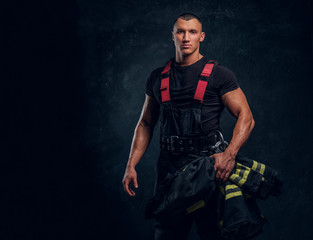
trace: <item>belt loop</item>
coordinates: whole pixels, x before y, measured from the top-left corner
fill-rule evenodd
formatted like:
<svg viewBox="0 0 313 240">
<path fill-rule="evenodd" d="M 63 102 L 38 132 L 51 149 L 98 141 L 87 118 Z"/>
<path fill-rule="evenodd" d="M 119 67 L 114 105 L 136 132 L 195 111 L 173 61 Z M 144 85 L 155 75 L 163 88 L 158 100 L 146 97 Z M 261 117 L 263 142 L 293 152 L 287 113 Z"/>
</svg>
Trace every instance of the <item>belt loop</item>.
<svg viewBox="0 0 313 240">
<path fill-rule="evenodd" d="M 173 155 L 179 155 L 179 149 L 176 148 L 175 143 L 175 139 L 177 140 L 180 138 L 177 136 L 171 136 L 170 139 L 170 145 L 171 151 Z"/>
</svg>

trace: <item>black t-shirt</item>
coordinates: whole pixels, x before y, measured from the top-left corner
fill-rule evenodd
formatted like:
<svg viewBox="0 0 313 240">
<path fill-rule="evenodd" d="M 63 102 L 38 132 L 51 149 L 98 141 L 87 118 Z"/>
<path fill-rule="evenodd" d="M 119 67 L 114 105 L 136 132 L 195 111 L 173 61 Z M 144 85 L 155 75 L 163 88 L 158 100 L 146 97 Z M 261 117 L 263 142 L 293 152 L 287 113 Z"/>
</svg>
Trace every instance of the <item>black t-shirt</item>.
<svg viewBox="0 0 313 240">
<path fill-rule="evenodd" d="M 219 120 L 221 113 L 224 109 L 224 105 L 221 100 L 222 95 L 230 91 L 237 89 L 239 86 L 235 76 L 231 70 L 219 64 L 214 67 L 205 92 L 202 108 L 201 119 L 204 129 L 209 131 L 212 130 L 219 129 Z M 170 94 L 173 107 L 174 106 L 183 108 L 191 105 L 194 100 L 193 99 L 198 81 L 201 73 L 208 59 L 204 57 L 190 66 L 180 66 L 174 60 L 172 63 L 170 75 Z M 161 105 L 161 98 L 160 87 L 161 79 L 160 77 L 164 67 L 161 67 L 151 72 L 149 77 L 146 82 L 146 94 L 155 99 Z"/>
</svg>

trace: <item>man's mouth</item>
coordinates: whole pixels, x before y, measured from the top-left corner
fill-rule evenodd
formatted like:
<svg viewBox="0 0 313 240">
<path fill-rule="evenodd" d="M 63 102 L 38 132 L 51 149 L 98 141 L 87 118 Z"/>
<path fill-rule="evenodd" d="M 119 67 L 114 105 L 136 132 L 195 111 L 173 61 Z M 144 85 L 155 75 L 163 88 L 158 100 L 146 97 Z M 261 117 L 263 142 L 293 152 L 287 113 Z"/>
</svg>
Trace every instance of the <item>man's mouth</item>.
<svg viewBox="0 0 313 240">
<path fill-rule="evenodd" d="M 191 45 L 182 45 L 182 48 L 187 48 L 191 47 Z"/>
</svg>

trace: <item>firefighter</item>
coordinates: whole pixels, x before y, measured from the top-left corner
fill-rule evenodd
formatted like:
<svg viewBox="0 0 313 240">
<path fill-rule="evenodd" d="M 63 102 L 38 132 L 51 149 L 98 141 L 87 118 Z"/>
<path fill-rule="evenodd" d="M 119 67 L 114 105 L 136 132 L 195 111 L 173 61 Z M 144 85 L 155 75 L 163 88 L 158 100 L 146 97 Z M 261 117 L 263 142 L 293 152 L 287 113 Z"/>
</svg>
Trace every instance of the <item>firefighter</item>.
<svg viewBox="0 0 313 240">
<path fill-rule="evenodd" d="M 160 184 L 167 175 L 176 171 L 188 163 L 191 155 L 205 154 L 215 159 L 214 168 L 216 175 L 216 181 L 225 182 L 233 170 L 237 153 L 247 140 L 255 124 L 252 114 L 245 96 L 238 84 L 234 75 L 229 69 L 214 61 L 208 59 L 200 53 L 200 45 L 205 39 L 205 34 L 202 30 L 202 24 L 199 17 L 191 13 L 183 13 L 177 17 L 173 26 L 172 37 L 175 47 L 175 58 L 168 61 L 166 65 L 153 71 L 148 78 L 146 85 L 146 95 L 141 115 L 135 129 L 129 157 L 122 183 L 125 191 L 131 196 L 135 196 L 135 191 L 130 186 L 131 182 L 135 188 L 139 187 L 135 168 L 145 152 L 153 135 L 154 128 L 159 119 L 160 123 L 160 152 L 157 165 L 157 175 L 155 191 L 157 193 Z M 155 239 L 186 239 L 194 220 L 197 226 L 197 232 L 201 239 L 220 239 L 220 235 L 216 220 L 216 202 L 214 196 L 218 196 L 216 192 L 211 199 L 210 204 L 176 221 L 171 223 L 155 218 Z M 237 119 L 231 140 L 228 145 L 223 151 L 215 151 L 214 147 L 221 141 L 219 121 L 221 113 L 225 107 Z"/>
</svg>

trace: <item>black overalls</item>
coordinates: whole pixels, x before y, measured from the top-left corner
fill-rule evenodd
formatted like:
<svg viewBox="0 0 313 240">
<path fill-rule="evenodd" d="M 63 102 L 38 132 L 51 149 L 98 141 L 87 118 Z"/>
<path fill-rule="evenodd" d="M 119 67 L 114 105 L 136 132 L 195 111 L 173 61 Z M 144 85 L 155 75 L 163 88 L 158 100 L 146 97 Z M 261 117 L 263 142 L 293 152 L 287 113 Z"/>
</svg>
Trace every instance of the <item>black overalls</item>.
<svg viewBox="0 0 313 240">
<path fill-rule="evenodd" d="M 161 152 L 158 160 L 157 173 L 156 191 L 158 191 L 159 183 L 166 177 L 168 173 L 172 173 L 184 166 L 196 155 L 204 154 L 208 156 L 215 152 L 216 143 L 221 141 L 220 135 L 215 132 L 204 132 L 201 123 L 201 108 L 206 88 L 213 69 L 217 62 L 209 60 L 205 66 L 202 72 L 195 91 L 193 102 L 188 108 L 182 108 L 174 107 L 171 102 L 169 85 L 170 79 L 169 74 L 171 67 L 172 61 L 169 61 L 162 72 L 160 89 L 162 102 L 160 110 L 160 142 Z M 201 239 L 219 239 L 217 220 L 217 202 L 215 197 L 212 197 L 212 202 L 206 207 L 175 222 L 168 223 L 156 218 L 155 228 L 156 227 L 155 239 L 186 239 L 194 219 L 196 223 L 198 233 Z"/>
<path fill-rule="evenodd" d="M 278 196 L 282 185 L 277 172 L 264 164 L 237 154 L 234 167 L 227 181 L 222 184 L 216 183 L 214 167 L 214 159 L 209 157 L 212 154 L 224 151 L 227 145 L 218 129 L 206 133 L 201 123 L 201 108 L 206 88 L 212 72 L 217 63 L 213 61 L 208 61 L 201 73 L 195 92 L 193 100 L 189 107 L 180 108 L 172 105 L 169 86 L 170 80 L 169 74 L 172 62 L 171 60 L 165 67 L 162 73 L 160 90 L 162 102 L 160 112 L 160 145 L 161 149 L 157 167 L 157 178 L 154 197 L 148 203 L 146 209 L 146 218 L 155 218 L 155 240 L 166 240 L 186 240 L 194 219 L 200 239 L 248 239 L 261 232 L 265 221 L 255 201 L 256 197 L 263 199 L 270 195 Z M 190 197 L 198 197 L 199 189 L 203 186 L 205 195 L 201 195 L 201 200 L 192 205 L 185 205 Z M 194 168 L 199 163 L 206 163 L 205 168 Z M 180 214 L 181 209 L 185 214 L 172 218 L 176 214 Z M 193 192 L 194 188 L 188 186 L 195 186 L 198 190 Z M 201 175 L 203 169 L 206 175 Z M 202 206 L 197 204 L 203 202 Z"/>
</svg>

